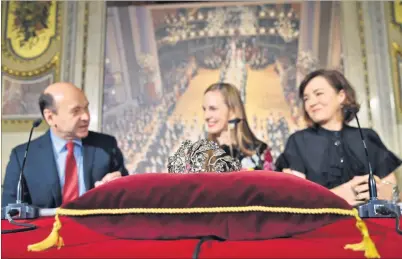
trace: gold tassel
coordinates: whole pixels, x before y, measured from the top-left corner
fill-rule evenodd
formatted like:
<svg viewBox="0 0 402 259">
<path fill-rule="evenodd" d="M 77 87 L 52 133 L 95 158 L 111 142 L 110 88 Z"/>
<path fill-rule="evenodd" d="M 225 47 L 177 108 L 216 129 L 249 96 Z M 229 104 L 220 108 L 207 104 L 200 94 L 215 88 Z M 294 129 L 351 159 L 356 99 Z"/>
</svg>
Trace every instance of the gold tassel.
<svg viewBox="0 0 402 259">
<path fill-rule="evenodd" d="M 62 238 L 59 234 L 59 230 L 60 230 L 62 226 L 58 216 L 57 213 L 55 217 L 55 222 L 54 222 L 52 231 L 48 237 L 44 240 L 38 243 L 30 245 L 28 245 L 28 251 L 33 251 L 35 252 L 40 251 L 44 251 L 56 245 L 59 250 L 63 245 L 64 247 L 64 242 Z"/>
<path fill-rule="evenodd" d="M 366 224 L 363 221 L 358 215 L 357 211 L 355 211 L 356 225 L 357 227 L 360 231 L 363 237 L 363 238 L 362 242 L 355 244 L 349 244 L 344 247 L 344 249 L 350 249 L 354 251 L 362 251 L 366 252 L 364 254 L 366 258 L 380 258 L 380 254 L 378 252 L 374 243 L 370 237 Z"/>
<path fill-rule="evenodd" d="M 64 244 L 63 240 L 59 233 L 62 225 L 59 219 L 58 215 L 73 216 L 99 215 L 103 214 L 120 215 L 134 213 L 166 214 L 179 213 L 184 213 L 188 214 L 195 213 L 213 213 L 238 212 L 257 211 L 277 213 L 291 213 L 314 214 L 325 214 L 329 213 L 348 216 L 354 216 L 356 219 L 356 225 L 363 237 L 362 243 L 354 244 L 349 244 L 344 247 L 344 249 L 350 249 L 354 251 L 364 251 L 365 258 L 380 258 L 380 256 L 375 245 L 371 239 L 366 225 L 361 218 L 360 218 L 356 209 L 350 210 L 335 208 L 323 208 L 313 209 L 299 208 L 277 207 L 253 206 L 243 206 L 239 207 L 225 207 L 203 208 L 134 208 L 112 209 L 103 209 L 81 210 L 58 208 L 56 212 L 55 220 L 52 231 L 46 239 L 38 243 L 34 244 L 28 246 L 28 251 L 43 251 L 55 246 L 57 246 L 59 250 Z"/>
</svg>

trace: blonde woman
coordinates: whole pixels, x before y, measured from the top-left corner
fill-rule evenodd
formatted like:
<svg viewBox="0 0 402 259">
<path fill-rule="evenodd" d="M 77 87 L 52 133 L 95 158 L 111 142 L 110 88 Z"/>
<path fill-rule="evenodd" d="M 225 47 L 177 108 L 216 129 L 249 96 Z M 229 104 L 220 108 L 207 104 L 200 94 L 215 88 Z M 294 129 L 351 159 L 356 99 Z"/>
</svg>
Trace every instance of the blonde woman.
<svg viewBox="0 0 402 259">
<path fill-rule="evenodd" d="M 239 159 L 244 169 L 261 170 L 274 170 L 270 151 L 267 145 L 255 137 L 248 124 L 245 112 L 244 106 L 241 100 L 240 93 L 236 87 L 227 83 L 217 83 L 208 87 L 204 93 L 203 107 L 205 123 L 208 135 L 208 139 L 218 143 L 220 147 L 233 157 Z"/>
</svg>

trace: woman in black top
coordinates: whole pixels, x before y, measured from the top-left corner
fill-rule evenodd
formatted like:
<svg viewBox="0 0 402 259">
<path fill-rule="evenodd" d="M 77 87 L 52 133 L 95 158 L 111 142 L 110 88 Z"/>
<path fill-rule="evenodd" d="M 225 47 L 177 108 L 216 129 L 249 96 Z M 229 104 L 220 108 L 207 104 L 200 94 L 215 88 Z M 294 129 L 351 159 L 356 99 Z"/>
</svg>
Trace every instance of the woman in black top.
<svg viewBox="0 0 402 259">
<path fill-rule="evenodd" d="M 347 125 L 354 117 L 350 110 L 359 111 L 359 106 L 356 102 L 355 92 L 343 74 L 334 70 L 317 70 L 306 76 L 299 88 L 299 97 L 303 99 L 304 117 L 309 127 L 292 134 L 289 138 L 285 149 L 276 162 L 277 170 L 296 175 L 310 180 L 328 188 L 333 192 L 344 199 L 353 206 L 363 203 L 369 199 L 368 184 L 368 167 L 364 148 L 358 128 L 352 127 Z M 368 150 L 370 162 L 374 173 L 377 185 L 378 198 L 391 200 L 395 189 L 396 183 L 395 171 L 400 167 L 402 161 L 386 148 L 375 131 L 371 129 L 362 129 Z"/>
</svg>

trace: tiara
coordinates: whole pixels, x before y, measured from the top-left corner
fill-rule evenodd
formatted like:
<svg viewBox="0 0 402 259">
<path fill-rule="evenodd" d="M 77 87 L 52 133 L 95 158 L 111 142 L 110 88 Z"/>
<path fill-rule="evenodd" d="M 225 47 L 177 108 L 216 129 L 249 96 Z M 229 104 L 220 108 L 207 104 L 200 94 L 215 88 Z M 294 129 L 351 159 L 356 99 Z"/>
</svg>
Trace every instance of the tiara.
<svg viewBox="0 0 402 259">
<path fill-rule="evenodd" d="M 220 148 L 217 143 L 204 139 L 202 139 L 194 143 L 188 140 L 184 141 L 179 148 L 176 153 L 168 158 L 168 173 L 185 173 L 208 172 L 223 172 L 240 171 L 241 166 L 239 161 L 226 154 L 224 150 Z"/>
</svg>

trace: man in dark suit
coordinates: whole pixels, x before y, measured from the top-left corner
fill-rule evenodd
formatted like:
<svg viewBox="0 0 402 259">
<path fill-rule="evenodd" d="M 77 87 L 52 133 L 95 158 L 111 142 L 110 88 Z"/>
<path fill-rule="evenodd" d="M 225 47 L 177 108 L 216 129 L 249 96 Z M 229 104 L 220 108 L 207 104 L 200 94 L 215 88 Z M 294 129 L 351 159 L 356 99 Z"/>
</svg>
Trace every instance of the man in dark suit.
<svg viewBox="0 0 402 259">
<path fill-rule="evenodd" d="M 49 124 L 50 128 L 45 134 L 32 141 L 30 145 L 24 171 L 24 188 L 23 201 L 41 208 L 53 208 L 58 207 L 63 203 L 77 198 L 89 190 L 100 185 L 129 174 L 124 165 L 123 156 L 114 137 L 89 131 L 90 114 L 88 108 L 89 103 L 85 95 L 80 89 L 69 83 L 56 83 L 47 87 L 39 99 L 39 105 L 44 119 Z M 15 147 L 12 151 L 5 175 L 2 199 L 2 206 L 16 202 L 18 180 L 27 143 Z"/>
</svg>

